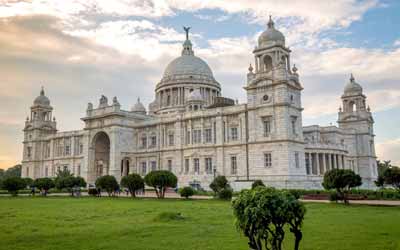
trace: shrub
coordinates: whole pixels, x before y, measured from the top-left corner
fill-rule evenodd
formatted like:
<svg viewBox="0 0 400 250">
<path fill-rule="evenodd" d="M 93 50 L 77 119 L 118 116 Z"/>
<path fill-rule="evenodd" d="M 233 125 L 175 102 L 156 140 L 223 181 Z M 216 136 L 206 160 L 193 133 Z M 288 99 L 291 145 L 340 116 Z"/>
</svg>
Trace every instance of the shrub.
<svg viewBox="0 0 400 250">
<path fill-rule="evenodd" d="M 209 187 L 213 190 L 216 196 L 218 195 L 219 191 L 225 188 L 228 188 L 229 186 L 228 181 L 225 176 L 217 176 L 212 182 Z"/>
<path fill-rule="evenodd" d="M 26 187 L 30 187 L 34 186 L 34 180 L 28 177 L 24 178 L 22 178 L 25 184 L 25 189 Z"/>
<path fill-rule="evenodd" d="M 39 178 L 34 181 L 34 186 L 40 190 L 43 194 L 45 197 L 47 194 L 49 189 L 50 189 L 56 186 L 53 180 L 49 178 Z"/>
<path fill-rule="evenodd" d="M 121 186 L 128 189 L 132 197 L 136 197 L 135 193 L 138 190 L 144 189 L 144 182 L 143 178 L 140 175 L 133 173 L 126 176 L 124 176 L 121 181 Z"/>
<path fill-rule="evenodd" d="M 384 183 L 392 186 L 399 191 L 400 191 L 400 168 L 396 167 L 393 167 L 386 169 L 384 173 L 383 172 Z"/>
<path fill-rule="evenodd" d="M 84 187 L 86 186 L 86 182 L 85 181 L 82 177 L 75 177 L 72 175 L 64 175 L 56 177 L 55 182 L 55 187 L 60 190 L 65 189 L 72 194 L 70 195 L 73 196 L 74 194 L 74 188 L 79 187 Z"/>
<path fill-rule="evenodd" d="M 18 191 L 25 188 L 26 186 L 25 182 L 22 178 L 18 177 L 11 177 L 4 179 L 2 183 L 2 187 L 7 190 L 10 194 L 14 196 L 18 195 Z"/>
<path fill-rule="evenodd" d="M 347 196 L 351 188 L 359 186 L 362 184 L 360 175 L 355 174 L 352 170 L 346 169 L 333 169 L 326 172 L 324 176 L 323 182 L 322 184 L 324 188 L 328 190 L 332 190 L 332 189 L 336 190 L 338 200 L 343 200 L 345 204 L 348 204 L 348 200 Z"/>
<path fill-rule="evenodd" d="M 236 226 L 248 239 L 249 248 L 258 250 L 269 249 L 278 250 L 282 249 L 282 244 L 285 234 L 285 227 L 288 227 L 289 231 L 294 235 L 295 245 L 294 249 L 298 250 L 302 236 L 301 228 L 306 210 L 303 204 L 298 201 L 293 195 L 285 191 L 279 191 L 273 188 L 258 187 L 251 190 L 245 190 L 241 191 L 238 197 L 232 203 L 233 208 L 236 219 Z"/>
<path fill-rule="evenodd" d="M 153 187 L 155 190 L 158 198 L 164 198 L 166 189 L 169 187 L 174 189 L 177 185 L 177 178 L 172 172 L 164 170 L 159 170 L 157 171 L 152 171 L 145 176 L 144 180 L 147 185 Z"/>
<path fill-rule="evenodd" d="M 181 189 L 180 192 L 181 197 L 185 197 L 187 199 L 192 196 L 195 194 L 193 193 L 195 193 L 193 188 L 191 187 L 185 187 Z"/>
<path fill-rule="evenodd" d="M 117 181 L 114 176 L 108 175 L 98 177 L 95 183 L 96 187 L 102 189 L 100 190 L 105 190 L 108 194 L 108 196 L 111 196 L 114 192 L 118 190 L 119 186 Z"/>
<path fill-rule="evenodd" d="M 265 187 L 265 184 L 261 181 L 263 180 L 255 180 L 252 184 L 252 189 L 257 188 L 255 187 L 261 186 Z"/>
<path fill-rule="evenodd" d="M 218 196 L 216 196 L 220 199 L 225 200 L 231 200 L 232 198 L 233 193 L 232 189 L 228 187 L 223 189 L 218 192 Z"/>
</svg>

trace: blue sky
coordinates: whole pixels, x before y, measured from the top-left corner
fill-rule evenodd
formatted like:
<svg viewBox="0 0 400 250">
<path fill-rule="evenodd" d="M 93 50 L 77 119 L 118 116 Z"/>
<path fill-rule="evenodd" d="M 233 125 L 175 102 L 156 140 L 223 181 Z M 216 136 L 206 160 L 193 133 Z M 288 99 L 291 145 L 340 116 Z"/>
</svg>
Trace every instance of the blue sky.
<svg viewBox="0 0 400 250">
<path fill-rule="evenodd" d="M 159 81 L 167 64 L 180 54 L 184 33 L 181 26 L 191 26 L 191 37 L 196 55 L 208 62 L 217 80 L 221 83 L 223 95 L 245 102 L 246 96 L 243 87 L 248 66 L 253 61 L 252 50 L 256 44 L 258 35 L 265 30 L 269 15 L 273 16 L 277 28 L 285 34 L 287 43 L 292 51 L 291 60 L 299 69 L 300 78 L 304 88 L 302 99 L 304 108 L 303 117 L 304 125 L 319 124 L 323 125 L 336 124 L 338 108 L 341 104 L 340 97 L 352 71 L 363 88 L 374 115 L 378 157 L 400 165 L 400 48 L 400 1 L 378 0 L 343 0 L 329 1 L 309 0 L 283 1 L 263 0 L 118 0 L 36 0 L 28 1 L 8 0 L 0 2 L 0 105 L 7 108 L 0 110 L 0 168 L 8 167 L 20 161 L 22 152 L 22 129 L 31 104 L 43 85 L 52 104 L 60 131 L 80 129 L 84 126 L 80 120 L 84 113 L 88 102 L 97 103 L 101 93 L 110 97 L 117 96 L 124 109 L 129 110 L 139 95 L 146 105 L 153 101 L 155 84 Z"/>
</svg>

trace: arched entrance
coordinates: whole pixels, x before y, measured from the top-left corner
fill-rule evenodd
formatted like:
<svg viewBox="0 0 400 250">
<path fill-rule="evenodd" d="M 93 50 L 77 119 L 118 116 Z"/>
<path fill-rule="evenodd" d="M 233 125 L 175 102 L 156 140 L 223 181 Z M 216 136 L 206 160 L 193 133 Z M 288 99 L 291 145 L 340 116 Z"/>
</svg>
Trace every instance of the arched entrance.
<svg viewBox="0 0 400 250">
<path fill-rule="evenodd" d="M 130 170 L 130 159 L 126 157 L 127 158 L 122 159 L 121 162 L 121 176 L 125 176 L 129 175 L 130 172 L 129 168 Z"/>
<path fill-rule="evenodd" d="M 94 171 L 95 179 L 96 179 L 101 176 L 110 174 L 109 173 L 110 153 L 110 140 L 108 136 L 105 132 L 100 132 L 95 135 L 95 136 L 93 140 L 94 156 Z"/>
</svg>

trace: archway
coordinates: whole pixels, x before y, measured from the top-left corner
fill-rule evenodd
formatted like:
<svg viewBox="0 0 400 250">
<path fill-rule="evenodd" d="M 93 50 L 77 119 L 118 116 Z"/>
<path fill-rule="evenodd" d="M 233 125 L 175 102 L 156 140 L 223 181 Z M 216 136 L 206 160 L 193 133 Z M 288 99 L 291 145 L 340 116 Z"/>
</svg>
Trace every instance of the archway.
<svg viewBox="0 0 400 250">
<path fill-rule="evenodd" d="M 263 59 L 264 63 L 264 70 L 265 72 L 269 72 L 271 71 L 273 66 L 272 63 L 272 58 L 268 55 L 266 55 L 266 57 L 265 55 Z"/>
<path fill-rule="evenodd" d="M 94 171 L 95 179 L 96 179 L 101 176 L 110 174 L 109 173 L 110 151 L 110 140 L 108 136 L 105 132 L 100 132 L 95 135 L 95 136 L 93 140 L 94 154 Z"/>
<path fill-rule="evenodd" d="M 121 176 L 125 176 L 129 175 L 130 171 L 130 158 L 125 158 L 121 160 Z"/>
</svg>

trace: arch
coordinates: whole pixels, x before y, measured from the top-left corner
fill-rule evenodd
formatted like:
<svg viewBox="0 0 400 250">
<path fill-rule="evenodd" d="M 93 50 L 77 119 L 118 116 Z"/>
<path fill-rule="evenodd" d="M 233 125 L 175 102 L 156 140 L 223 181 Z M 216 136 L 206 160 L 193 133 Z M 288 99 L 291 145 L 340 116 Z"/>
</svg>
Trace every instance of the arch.
<svg viewBox="0 0 400 250">
<path fill-rule="evenodd" d="M 268 55 L 265 55 L 263 58 L 264 67 L 264 71 L 266 72 L 270 72 L 271 71 L 273 66 L 272 61 L 272 57 Z"/>
<path fill-rule="evenodd" d="M 109 173 L 110 155 L 110 140 L 108 135 L 104 132 L 98 132 L 94 137 L 92 143 L 92 145 L 94 149 L 94 175 L 95 179 L 96 179 L 101 176 L 110 174 Z"/>
<path fill-rule="evenodd" d="M 131 161 L 129 157 L 126 157 L 121 160 L 121 176 L 126 176 L 130 174 L 130 165 Z"/>
<path fill-rule="evenodd" d="M 350 101 L 348 104 L 348 108 L 350 112 L 352 112 L 356 111 L 357 107 L 356 108 L 356 103 L 354 101 Z"/>
</svg>

